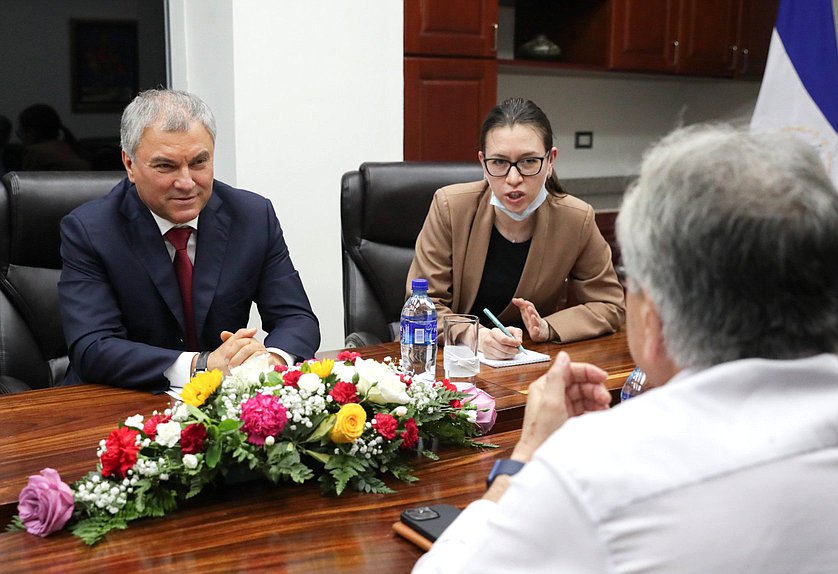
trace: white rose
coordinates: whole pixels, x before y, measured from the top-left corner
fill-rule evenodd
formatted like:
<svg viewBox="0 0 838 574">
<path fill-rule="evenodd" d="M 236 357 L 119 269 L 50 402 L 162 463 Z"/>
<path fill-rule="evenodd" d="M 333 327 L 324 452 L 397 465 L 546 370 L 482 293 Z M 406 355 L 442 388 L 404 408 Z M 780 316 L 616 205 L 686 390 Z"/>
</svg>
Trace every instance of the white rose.
<svg viewBox="0 0 838 574">
<path fill-rule="evenodd" d="M 156 431 L 156 435 L 155 442 L 165 447 L 171 447 L 179 443 L 181 428 L 180 423 L 173 421 L 169 421 L 169 422 L 158 424 Z"/>
<path fill-rule="evenodd" d="M 324 388 L 322 381 L 319 376 L 313 373 L 307 373 L 302 375 L 298 381 L 298 387 L 303 390 L 307 391 L 311 394 L 316 394 L 320 390 Z"/>
<path fill-rule="evenodd" d="M 182 462 L 185 468 L 190 469 L 195 469 L 198 465 L 198 461 L 197 457 L 193 454 L 187 454 L 183 456 Z"/>
<path fill-rule="evenodd" d="M 359 377 L 357 387 L 360 394 L 367 394 L 369 401 L 379 404 L 386 404 L 390 403 L 405 404 L 410 403 L 410 397 L 406 394 L 407 387 L 391 369 L 382 363 L 369 359 L 358 359 L 355 363 Z"/>
<path fill-rule="evenodd" d="M 126 419 L 124 425 L 130 427 L 142 430 L 143 426 L 143 415 L 139 414 L 134 415 Z"/>
<path fill-rule="evenodd" d="M 272 371 L 274 366 L 269 362 L 270 353 L 264 353 L 259 355 L 252 357 L 239 366 L 230 369 L 230 374 L 234 377 L 250 381 L 258 381 L 260 374 Z"/>
<path fill-rule="evenodd" d="M 406 416 L 407 412 L 407 407 L 403 406 L 400 406 L 395 409 L 394 410 L 394 415 L 397 417 L 402 417 Z"/>
<path fill-rule="evenodd" d="M 343 362 L 338 361 L 333 365 L 332 373 L 336 375 L 339 381 L 348 383 L 352 383 L 353 378 L 357 371 L 354 365 L 347 365 Z"/>
</svg>

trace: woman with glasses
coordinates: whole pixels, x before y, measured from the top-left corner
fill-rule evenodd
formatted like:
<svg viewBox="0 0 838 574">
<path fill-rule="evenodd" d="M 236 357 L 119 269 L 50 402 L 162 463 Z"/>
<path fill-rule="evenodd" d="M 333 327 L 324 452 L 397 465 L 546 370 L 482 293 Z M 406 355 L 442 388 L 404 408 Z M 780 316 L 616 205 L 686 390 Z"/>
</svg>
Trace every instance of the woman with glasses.
<svg viewBox="0 0 838 574">
<path fill-rule="evenodd" d="M 532 341 L 574 341 L 616 331 L 624 320 L 624 292 L 611 263 L 611 250 L 595 224 L 593 207 L 563 192 L 553 169 L 558 150 L 553 145 L 553 131 L 545 114 L 531 101 L 513 97 L 496 106 L 485 119 L 481 131 L 478 158 L 484 168 L 484 181 L 451 185 L 437 191 L 416 245 L 416 252 L 407 280 L 408 289 L 414 277 L 426 278 L 429 283 L 428 294 L 436 303 L 440 324 L 445 313 L 468 313 L 481 317 L 479 347 L 488 358 L 503 359 L 516 356 L 525 329 Z M 482 311 L 486 307 L 509 329 L 510 337 L 493 325 Z M 568 307 L 568 290 L 572 288 L 576 304 Z"/>
</svg>

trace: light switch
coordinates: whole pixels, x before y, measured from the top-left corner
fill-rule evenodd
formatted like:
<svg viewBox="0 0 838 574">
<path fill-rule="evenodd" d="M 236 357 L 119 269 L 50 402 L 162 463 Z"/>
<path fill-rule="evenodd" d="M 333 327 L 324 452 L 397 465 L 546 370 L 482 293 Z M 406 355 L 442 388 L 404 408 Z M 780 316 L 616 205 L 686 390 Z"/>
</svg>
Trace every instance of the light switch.
<svg viewBox="0 0 838 574">
<path fill-rule="evenodd" d="M 588 149 L 592 148 L 593 142 L 593 132 L 589 131 L 576 131 L 575 134 L 575 143 L 574 148 L 579 149 Z"/>
</svg>

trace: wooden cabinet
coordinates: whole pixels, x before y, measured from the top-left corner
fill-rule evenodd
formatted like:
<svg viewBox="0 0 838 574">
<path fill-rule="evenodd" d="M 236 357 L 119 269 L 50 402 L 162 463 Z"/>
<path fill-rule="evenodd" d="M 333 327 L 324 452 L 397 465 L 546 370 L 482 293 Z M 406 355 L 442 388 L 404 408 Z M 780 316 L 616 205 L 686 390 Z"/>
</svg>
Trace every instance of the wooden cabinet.
<svg viewBox="0 0 838 574">
<path fill-rule="evenodd" d="M 404 160 L 439 161 L 477 161 L 480 128 L 484 117 L 496 103 L 497 83 L 497 61 L 487 59 L 433 58 L 411 57 L 404 60 L 405 101 L 404 106 Z"/>
<path fill-rule="evenodd" d="M 737 41 L 734 62 L 734 76 L 742 78 L 761 78 L 765 68 L 772 33 L 778 12 L 779 0 L 742 0 L 740 4 L 740 11 L 737 32 Z"/>
<path fill-rule="evenodd" d="M 770 37 L 776 15 L 779 0 L 516 0 L 515 45 L 519 46 L 538 31 L 545 34 L 562 48 L 561 65 L 582 66 L 611 70 L 730 77 L 761 77 L 767 55 Z"/>
<path fill-rule="evenodd" d="M 616 0 L 612 3 L 610 49 L 608 67 L 615 69 L 654 71 L 675 71 L 677 66 L 679 22 L 679 0 Z"/>
<path fill-rule="evenodd" d="M 446 0 L 404 0 L 405 49 L 404 68 L 404 159 L 420 161 L 476 161 L 480 127 L 485 116 L 497 101 L 497 63 L 496 56 L 498 0 L 470 0 L 466 3 Z"/>
<path fill-rule="evenodd" d="M 466 56 L 492 58 L 496 56 L 498 0 L 470 0 L 466 2 L 453 2 L 449 0 L 405 0 L 404 9 L 405 42 L 404 49 L 406 55 Z"/>
</svg>

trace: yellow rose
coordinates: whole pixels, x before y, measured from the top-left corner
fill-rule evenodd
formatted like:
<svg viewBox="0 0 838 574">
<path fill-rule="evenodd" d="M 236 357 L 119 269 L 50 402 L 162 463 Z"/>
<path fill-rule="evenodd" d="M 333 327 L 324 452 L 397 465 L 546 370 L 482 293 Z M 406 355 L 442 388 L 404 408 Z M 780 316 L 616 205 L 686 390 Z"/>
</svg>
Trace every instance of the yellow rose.
<svg viewBox="0 0 838 574">
<path fill-rule="evenodd" d="M 199 407 L 207 400 L 222 382 L 223 376 L 221 370 L 215 370 L 196 373 L 183 389 L 181 393 L 181 397 L 184 403 L 192 406 Z"/>
<path fill-rule="evenodd" d="M 322 379 L 328 377 L 332 370 L 334 365 L 334 360 L 328 359 L 324 359 L 318 362 L 313 362 L 309 363 L 310 372 L 315 374 Z"/>
<path fill-rule="evenodd" d="M 330 438 L 333 443 L 351 443 L 363 433 L 366 421 L 366 413 L 362 406 L 356 403 L 348 403 L 343 405 L 337 414 L 335 424 L 330 433 Z"/>
</svg>

